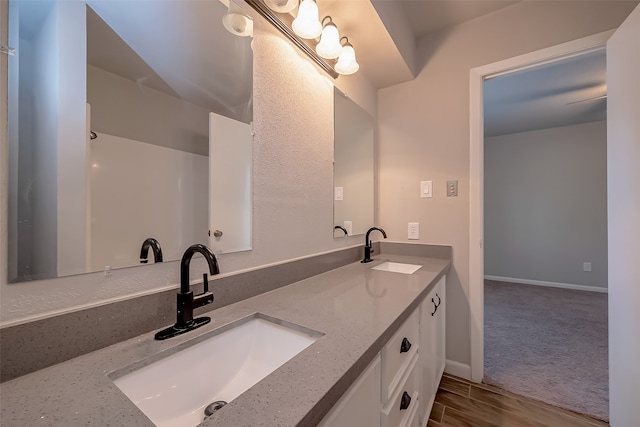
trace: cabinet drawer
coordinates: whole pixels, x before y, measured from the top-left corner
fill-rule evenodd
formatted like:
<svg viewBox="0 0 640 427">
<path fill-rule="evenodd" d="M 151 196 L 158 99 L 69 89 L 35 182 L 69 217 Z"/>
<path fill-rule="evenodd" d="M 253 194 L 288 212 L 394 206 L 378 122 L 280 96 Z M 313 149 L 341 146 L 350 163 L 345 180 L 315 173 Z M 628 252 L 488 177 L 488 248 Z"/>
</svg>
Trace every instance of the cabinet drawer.
<svg viewBox="0 0 640 427">
<path fill-rule="evenodd" d="M 420 379 L 418 373 L 419 369 L 418 364 L 418 357 L 416 353 L 411 360 L 405 375 L 402 379 L 402 382 L 382 410 L 381 419 L 381 427 L 409 427 L 415 420 L 419 405 L 419 383 Z M 410 399 L 407 405 L 403 406 L 402 403 L 405 393 Z"/>
<path fill-rule="evenodd" d="M 400 382 L 406 370 L 409 363 L 417 352 L 419 341 L 419 310 L 416 309 L 382 349 L 381 354 L 382 361 L 381 370 L 381 402 L 385 404 Z"/>
</svg>

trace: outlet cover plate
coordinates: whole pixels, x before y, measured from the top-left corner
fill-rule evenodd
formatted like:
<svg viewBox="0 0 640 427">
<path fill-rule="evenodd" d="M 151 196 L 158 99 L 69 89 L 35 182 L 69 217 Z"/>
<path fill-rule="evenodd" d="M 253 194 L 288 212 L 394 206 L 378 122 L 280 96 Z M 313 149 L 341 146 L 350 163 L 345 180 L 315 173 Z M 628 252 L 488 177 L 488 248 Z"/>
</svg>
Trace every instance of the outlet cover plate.
<svg viewBox="0 0 640 427">
<path fill-rule="evenodd" d="M 409 222 L 408 225 L 408 239 L 411 240 L 419 240 L 419 223 L 417 222 Z"/>
</svg>

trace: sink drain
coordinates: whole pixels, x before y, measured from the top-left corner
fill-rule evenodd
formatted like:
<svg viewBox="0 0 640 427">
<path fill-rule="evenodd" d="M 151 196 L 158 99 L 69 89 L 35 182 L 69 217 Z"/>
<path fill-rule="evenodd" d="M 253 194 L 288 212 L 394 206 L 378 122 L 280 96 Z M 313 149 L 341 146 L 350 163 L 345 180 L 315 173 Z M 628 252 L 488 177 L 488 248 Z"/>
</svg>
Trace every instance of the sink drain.
<svg viewBox="0 0 640 427">
<path fill-rule="evenodd" d="M 208 417 L 212 415 L 227 404 L 227 402 L 223 401 L 216 401 L 212 403 L 205 407 L 204 411 L 205 417 Z"/>
</svg>

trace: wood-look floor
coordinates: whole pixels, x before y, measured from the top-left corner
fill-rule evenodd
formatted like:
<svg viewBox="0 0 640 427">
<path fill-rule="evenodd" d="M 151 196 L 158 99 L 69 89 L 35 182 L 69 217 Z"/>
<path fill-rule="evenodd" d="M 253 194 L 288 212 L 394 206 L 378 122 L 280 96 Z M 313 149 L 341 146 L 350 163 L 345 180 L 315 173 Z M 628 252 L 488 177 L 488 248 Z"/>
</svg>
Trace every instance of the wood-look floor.
<svg viewBox="0 0 640 427">
<path fill-rule="evenodd" d="M 445 374 L 440 384 L 427 427 L 550 427 L 603 427 L 609 425 L 603 422 L 540 402 L 519 396 L 489 385 L 472 383 L 460 378 Z"/>
</svg>

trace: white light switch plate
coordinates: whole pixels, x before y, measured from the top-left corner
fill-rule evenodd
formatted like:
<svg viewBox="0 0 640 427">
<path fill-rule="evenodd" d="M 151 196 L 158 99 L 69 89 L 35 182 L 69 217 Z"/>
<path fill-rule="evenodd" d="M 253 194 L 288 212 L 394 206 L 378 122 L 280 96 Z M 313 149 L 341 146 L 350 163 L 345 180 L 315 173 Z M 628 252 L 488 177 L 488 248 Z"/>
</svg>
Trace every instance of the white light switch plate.
<svg viewBox="0 0 640 427">
<path fill-rule="evenodd" d="M 343 187 L 335 187 L 334 195 L 334 199 L 337 201 L 339 201 L 343 200 L 344 196 L 344 192 Z"/>
<path fill-rule="evenodd" d="M 408 239 L 411 240 L 418 240 L 419 238 L 419 223 L 417 222 L 409 222 L 408 225 Z"/>
<path fill-rule="evenodd" d="M 421 181 L 420 184 L 420 197 L 423 198 L 429 198 L 433 197 L 432 188 L 432 181 Z"/>
</svg>

